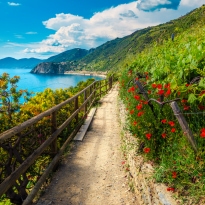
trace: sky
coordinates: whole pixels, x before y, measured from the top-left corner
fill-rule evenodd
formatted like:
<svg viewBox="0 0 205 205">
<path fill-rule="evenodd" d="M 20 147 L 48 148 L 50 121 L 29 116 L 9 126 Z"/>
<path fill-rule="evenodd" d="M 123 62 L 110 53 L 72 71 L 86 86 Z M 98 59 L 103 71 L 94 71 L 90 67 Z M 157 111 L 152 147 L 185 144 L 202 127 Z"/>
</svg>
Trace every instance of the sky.
<svg viewBox="0 0 205 205">
<path fill-rule="evenodd" d="M 153 26 L 170 21 L 186 14 L 192 10 L 205 4 L 205 0 L 119 0 L 13 0 L 0 0 L 0 59 L 7 57 L 12 57 L 17 59 L 34 57 L 41 59 L 46 59 L 61 52 L 75 48 L 79 48 L 88 49 L 97 47 L 110 40 L 123 37 L 129 35 L 137 30 L 145 28 L 149 26 Z"/>
</svg>

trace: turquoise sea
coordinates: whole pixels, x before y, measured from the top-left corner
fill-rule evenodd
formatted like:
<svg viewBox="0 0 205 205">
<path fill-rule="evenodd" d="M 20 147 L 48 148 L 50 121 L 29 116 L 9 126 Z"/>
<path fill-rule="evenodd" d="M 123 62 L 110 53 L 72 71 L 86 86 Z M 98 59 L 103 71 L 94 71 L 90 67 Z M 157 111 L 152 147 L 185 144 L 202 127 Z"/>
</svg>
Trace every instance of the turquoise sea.
<svg viewBox="0 0 205 205">
<path fill-rule="evenodd" d="M 9 74 L 11 78 L 12 77 L 16 75 L 21 77 L 17 85 L 19 90 L 20 89 L 27 89 L 28 91 L 39 92 L 43 91 L 46 88 L 57 89 L 62 88 L 66 88 L 72 86 L 76 86 L 78 82 L 83 81 L 85 81 L 90 78 L 94 78 L 94 79 L 98 80 L 102 79 L 102 77 L 94 76 L 74 75 L 68 74 L 59 74 L 55 75 L 47 74 L 34 74 L 30 73 L 30 69 L 0 69 L 0 76 L 5 72 Z"/>
</svg>

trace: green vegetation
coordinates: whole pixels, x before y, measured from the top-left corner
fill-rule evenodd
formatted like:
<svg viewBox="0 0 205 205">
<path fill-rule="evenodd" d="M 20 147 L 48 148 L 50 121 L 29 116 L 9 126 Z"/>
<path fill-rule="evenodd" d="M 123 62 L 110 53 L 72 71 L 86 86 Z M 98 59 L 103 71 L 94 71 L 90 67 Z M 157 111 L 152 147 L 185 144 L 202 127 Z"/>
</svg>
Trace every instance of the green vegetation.
<svg viewBox="0 0 205 205">
<path fill-rule="evenodd" d="M 200 15 L 204 17 L 205 5 L 191 13 L 186 17 L 179 18 L 181 21 L 185 19 L 190 28 L 183 29 L 178 33 L 173 41 L 165 38 L 160 42 L 154 42 L 141 52 L 134 61 L 128 64 L 122 69 L 119 77 L 120 87 L 120 95 L 126 106 L 127 111 L 128 129 L 137 138 L 139 143 L 138 154 L 143 154 L 147 160 L 151 161 L 155 166 L 155 175 L 154 177 L 156 181 L 165 183 L 168 187 L 167 191 L 171 191 L 182 200 L 182 204 L 205 204 L 205 168 L 204 164 L 205 158 L 205 121 L 204 119 L 205 111 L 205 29 L 204 22 L 199 19 Z M 180 126 L 169 104 L 170 103 L 160 104 L 172 100 L 176 100 L 191 130 L 196 141 L 197 148 L 197 152 L 195 152 L 186 137 L 187 135 Z M 148 97 L 147 100 L 135 82 L 141 82 Z M 195 22 L 198 17 L 199 21 Z"/>
<path fill-rule="evenodd" d="M 11 79 L 8 74 L 4 73 L 0 78 L 0 124 L 1 122 L 0 133 L 1 133 L 15 126 L 20 124 L 33 117 L 66 100 L 92 83 L 95 79 L 90 79 L 85 82 L 79 82 L 77 86 L 64 89 L 59 89 L 54 91 L 50 89 L 46 89 L 42 92 L 38 93 L 33 97 L 29 97 L 29 93 L 27 91 L 17 90 L 17 83 L 20 78 L 16 76 Z M 0 183 L 22 164 L 30 155 L 48 139 L 51 134 L 51 116 L 47 116 L 33 125 L 25 129 L 11 138 L 4 140 L 0 145 Z M 34 186 L 53 157 L 53 153 L 51 147 L 48 147 L 38 158 L 20 179 L 16 182 L 14 186 L 8 190 L 6 194 L 0 197 L 0 204 L 10 204 L 8 199 L 15 204 L 21 204 L 23 198 L 24 200 Z M 63 105 L 63 108 L 58 111 L 56 118 L 57 127 L 69 118 L 75 107 L 74 103 Z M 76 119 L 73 119 L 69 126 L 64 129 L 58 137 L 57 144 L 58 148 L 60 148 L 77 125 Z M 24 103 L 23 105 L 19 105 L 19 99 L 23 94 L 28 102 Z M 85 97 L 80 95 L 78 99 L 79 107 L 83 102 Z M 84 119 L 84 114 L 82 110 L 79 114 L 79 118 Z"/>
</svg>

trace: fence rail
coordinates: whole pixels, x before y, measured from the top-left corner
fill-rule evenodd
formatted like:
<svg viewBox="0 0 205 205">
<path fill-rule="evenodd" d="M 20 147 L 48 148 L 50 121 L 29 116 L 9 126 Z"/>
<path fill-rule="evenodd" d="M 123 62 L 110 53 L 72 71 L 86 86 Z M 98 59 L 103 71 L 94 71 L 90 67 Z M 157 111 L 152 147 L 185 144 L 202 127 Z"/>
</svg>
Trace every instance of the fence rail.
<svg viewBox="0 0 205 205">
<path fill-rule="evenodd" d="M 68 145 L 83 123 L 86 116 L 92 106 L 100 97 L 111 89 L 113 84 L 113 75 L 107 79 L 93 82 L 93 83 L 72 97 L 46 111 L 0 134 L 0 150 L 6 153 L 8 158 L 4 166 L 0 170 L 1 181 L 0 188 L 0 196 L 6 194 L 6 197 L 10 199 L 12 203 L 25 205 L 27 204 L 31 204 L 33 199 L 50 173 L 53 169 Z M 27 156 L 22 157 L 21 155 L 23 152 L 20 145 L 23 138 L 22 133 L 28 129 L 35 134 L 33 127 L 46 117 L 50 117 L 50 127 L 51 133 L 43 143 L 34 150 Z M 49 149 L 52 160 L 31 191 L 29 195 L 27 193 L 26 188 L 29 182 L 27 172 L 34 162 Z M 57 120 L 58 112 L 67 105 L 73 105 L 73 110 L 68 117 L 62 124 L 58 125 Z M 66 129 L 70 129 L 72 121 L 75 121 L 75 125 L 73 130 L 69 132 L 69 135 L 61 147 L 59 147 L 58 140 L 58 136 Z M 23 135 L 29 137 L 28 133 Z M 5 171 L 9 169 L 9 171 Z"/>
</svg>

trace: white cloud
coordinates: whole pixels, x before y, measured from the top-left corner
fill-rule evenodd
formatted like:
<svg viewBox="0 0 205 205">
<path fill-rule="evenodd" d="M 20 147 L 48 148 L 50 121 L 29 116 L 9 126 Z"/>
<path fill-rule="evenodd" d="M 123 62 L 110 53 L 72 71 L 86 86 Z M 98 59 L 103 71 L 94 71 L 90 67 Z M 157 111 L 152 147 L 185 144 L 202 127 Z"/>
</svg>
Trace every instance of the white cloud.
<svg viewBox="0 0 205 205">
<path fill-rule="evenodd" d="M 101 12 L 94 13 L 90 19 L 86 19 L 81 16 L 77 16 L 70 14 L 66 14 L 62 13 L 58 14 L 53 18 L 47 19 L 49 20 L 43 22 L 43 24 L 46 28 L 54 30 L 55 33 L 49 36 L 41 42 L 32 47 L 34 44 L 23 51 L 26 53 L 32 53 L 47 54 L 50 52 L 57 53 L 66 50 L 78 47 L 88 49 L 98 46 L 110 40 L 114 39 L 118 37 L 123 37 L 130 34 L 139 29 L 145 28 L 149 26 L 157 25 L 179 17 L 185 14 L 191 10 L 203 4 L 202 0 L 199 4 L 193 3 L 190 8 L 190 2 L 194 0 L 182 0 L 177 10 L 162 8 L 164 9 L 156 10 L 151 12 L 147 12 L 137 8 L 137 3 L 136 1 L 126 4 L 121 4 L 116 7 L 112 7 Z M 147 0 L 147 2 L 156 3 L 164 3 L 168 4 L 170 2 L 167 0 Z"/>
<path fill-rule="evenodd" d="M 33 31 L 29 32 L 26 32 L 27 35 L 33 35 L 38 33 L 36 32 L 31 32 Z"/>
<path fill-rule="evenodd" d="M 138 0 L 137 7 L 138 9 L 146 11 L 152 10 L 154 7 L 154 10 L 161 6 L 166 5 L 170 5 L 171 3 L 171 1 L 167 0 L 140 0 L 139 2 Z"/>
<path fill-rule="evenodd" d="M 195 8 L 203 5 L 204 3 L 205 5 L 205 0 L 181 0 L 180 5 L 181 6 L 194 7 Z"/>
<path fill-rule="evenodd" d="M 8 5 L 11 6 L 20 6 L 22 4 L 12 2 L 8 2 Z"/>
</svg>

